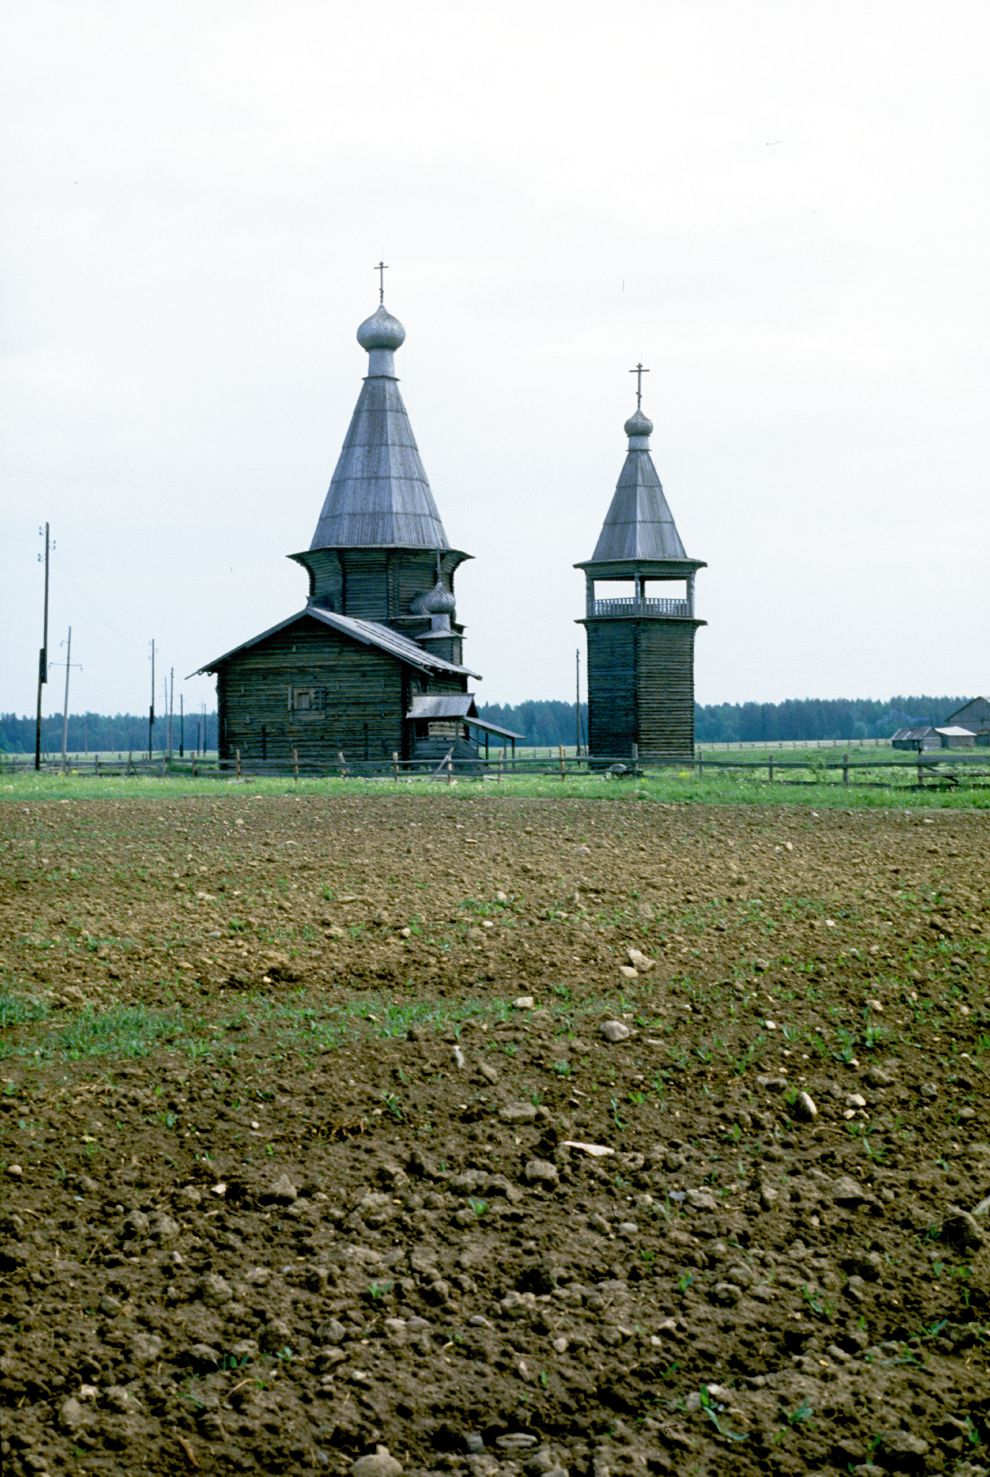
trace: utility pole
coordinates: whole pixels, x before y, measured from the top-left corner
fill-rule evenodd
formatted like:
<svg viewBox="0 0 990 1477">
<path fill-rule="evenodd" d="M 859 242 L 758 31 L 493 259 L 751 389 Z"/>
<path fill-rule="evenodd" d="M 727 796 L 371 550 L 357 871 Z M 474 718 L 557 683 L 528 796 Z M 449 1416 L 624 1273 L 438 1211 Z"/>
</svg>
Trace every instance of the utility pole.
<svg viewBox="0 0 990 1477">
<path fill-rule="evenodd" d="M 149 708 L 148 731 L 148 757 L 150 762 L 153 752 L 153 733 L 155 717 L 154 701 L 155 689 L 155 638 L 151 639 L 151 699 Z"/>
<path fill-rule="evenodd" d="M 69 625 L 67 639 L 63 644 L 66 648 L 66 659 L 64 664 L 66 669 L 64 697 L 62 743 L 61 752 L 62 768 L 64 773 L 67 767 L 67 747 L 69 704 L 69 693 L 71 668 L 75 665 L 81 668 L 81 664 L 71 662 L 71 649 L 72 629 Z M 63 665 L 63 663 L 51 662 L 51 666 Z"/>
<path fill-rule="evenodd" d="M 48 674 L 47 648 L 48 638 L 49 588 L 50 540 L 49 523 L 46 521 L 44 528 L 45 549 L 44 556 L 44 597 L 43 640 L 39 655 L 35 742 L 35 770 L 41 770 L 42 689 L 47 682 Z"/>
<path fill-rule="evenodd" d="M 173 723 L 174 701 L 174 666 L 170 671 L 167 704 L 167 758 L 171 761 L 173 746 Z"/>
<path fill-rule="evenodd" d="M 575 713 L 576 735 L 576 755 L 580 758 L 581 750 L 581 723 L 580 700 L 580 647 L 575 652 L 576 662 L 576 692 Z"/>
</svg>

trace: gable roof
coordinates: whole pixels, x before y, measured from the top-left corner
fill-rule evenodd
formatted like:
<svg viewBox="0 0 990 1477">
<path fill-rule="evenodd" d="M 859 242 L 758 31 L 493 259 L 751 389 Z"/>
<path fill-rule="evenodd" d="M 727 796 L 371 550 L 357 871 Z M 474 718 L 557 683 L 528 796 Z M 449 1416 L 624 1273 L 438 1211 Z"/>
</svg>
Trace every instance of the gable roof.
<svg viewBox="0 0 990 1477">
<path fill-rule="evenodd" d="M 962 720 L 967 726 L 975 722 L 979 731 L 985 731 L 990 722 L 990 698 L 980 695 L 967 701 L 948 716 L 946 722 L 950 724 Z"/>
<path fill-rule="evenodd" d="M 215 671 L 227 661 L 301 620 L 308 617 L 362 644 L 374 647 L 414 668 L 426 672 L 443 672 L 480 679 L 478 674 L 430 653 L 409 638 L 380 623 L 339 614 L 314 605 L 309 606 L 206 664 L 190 676 Z"/>
</svg>

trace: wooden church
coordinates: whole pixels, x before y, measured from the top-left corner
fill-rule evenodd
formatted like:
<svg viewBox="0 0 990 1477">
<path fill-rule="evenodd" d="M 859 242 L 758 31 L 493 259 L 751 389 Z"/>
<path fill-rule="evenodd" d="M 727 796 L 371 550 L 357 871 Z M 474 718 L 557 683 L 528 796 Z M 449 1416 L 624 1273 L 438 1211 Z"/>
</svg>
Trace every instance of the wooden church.
<svg viewBox="0 0 990 1477">
<path fill-rule="evenodd" d="M 623 426 L 628 439 L 627 455 L 592 558 L 577 565 L 586 576 L 586 611 L 582 622 L 587 632 L 588 748 L 592 759 L 692 759 L 694 747 L 694 637 L 703 622 L 695 617 L 695 575 L 705 562 L 687 557 L 650 454 L 651 423 L 641 407 L 643 365 L 637 367 L 637 408 Z"/>
<path fill-rule="evenodd" d="M 474 757 L 492 733 L 510 743 L 520 736 L 479 719 L 470 683 L 477 676 L 462 664 L 463 626 L 456 621 L 454 574 L 468 555 L 449 545 L 422 463 L 396 377 L 394 357 L 406 337 L 402 324 L 385 309 L 382 290 L 378 310 L 358 327 L 357 340 L 368 355 L 368 368 L 309 549 L 291 556 L 308 571 L 309 595 L 305 608 L 200 668 L 217 675 L 220 758 L 318 765 L 378 761 Z"/>
</svg>

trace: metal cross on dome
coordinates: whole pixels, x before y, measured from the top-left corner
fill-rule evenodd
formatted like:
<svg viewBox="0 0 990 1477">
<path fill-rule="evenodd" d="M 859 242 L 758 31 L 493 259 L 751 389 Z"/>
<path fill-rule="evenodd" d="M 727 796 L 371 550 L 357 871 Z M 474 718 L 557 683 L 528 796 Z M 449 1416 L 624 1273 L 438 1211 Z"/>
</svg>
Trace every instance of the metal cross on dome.
<svg viewBox="0 0 990 1477">
<path fill-rule="evenodd" d="M 636 367 L 628 372 L 637 375 L 637 409 L 641 409 L 642 387 L 642 374 L 651 372 L 639 362 Z"/>
<path fill-rule="evenodd" d="M 380 305 L 383 305 L 384 299 L 384 271 L 389 268 L 382 259 L 376 266 L 374 270 L 379 273 L 380 279 Z"/>
</svg>

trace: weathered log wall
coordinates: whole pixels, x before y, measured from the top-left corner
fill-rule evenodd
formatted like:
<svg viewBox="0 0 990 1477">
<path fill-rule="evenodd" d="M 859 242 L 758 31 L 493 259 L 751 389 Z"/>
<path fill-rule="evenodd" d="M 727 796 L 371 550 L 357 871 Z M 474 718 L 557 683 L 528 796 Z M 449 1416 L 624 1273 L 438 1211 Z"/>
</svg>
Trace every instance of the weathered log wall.
<svg viewBox="0 0 990 1477">
<path fill-rule="evenodd" d="M 314 550 L 301 557 L 310 575 L 310 600 L 331 610 L 359 618 L 388 622 L 404 622 L 412 616 L 411 606 L 414 599 L 432 589 L 436 581 L 436 552 L 431 550 L 353 549 L 349 550 Z M 442 577 L 445 588 L 453 592 L 453 570 L 444 567 Z M 428 620 L 421 629 L 429 629 Z"/>
<path fill-rule="evenodd" d="M 586 620 L 588 652 L 589 747 L 591 754 L 606 757 L 629 758 L 635 743 L 642 758 L 691 758 L 694 746 L 693 652 L 696 623 L 689 620 L 655 619 Z"/>
<path fill-rule="evenodd" d="M 406 759 L 411 745 L 410 725 L 403 721 L 413 695 L 420 692 L 464 692 L 466 683 L 450 674 L 432 680 L 384 652 L 360 644 L 314 621 L 305 618 L 230 658 L 218 672 L 218 702 L 222 723 L 220 749 L 222 757 L 231 758 L 238 749 L 243 760 L 276 760 L 291 764 L 294 750 L 301 761 L 335 762 L 340 751 L 349 759 L 386 759 L 396 752 Z"/>
</svg>

